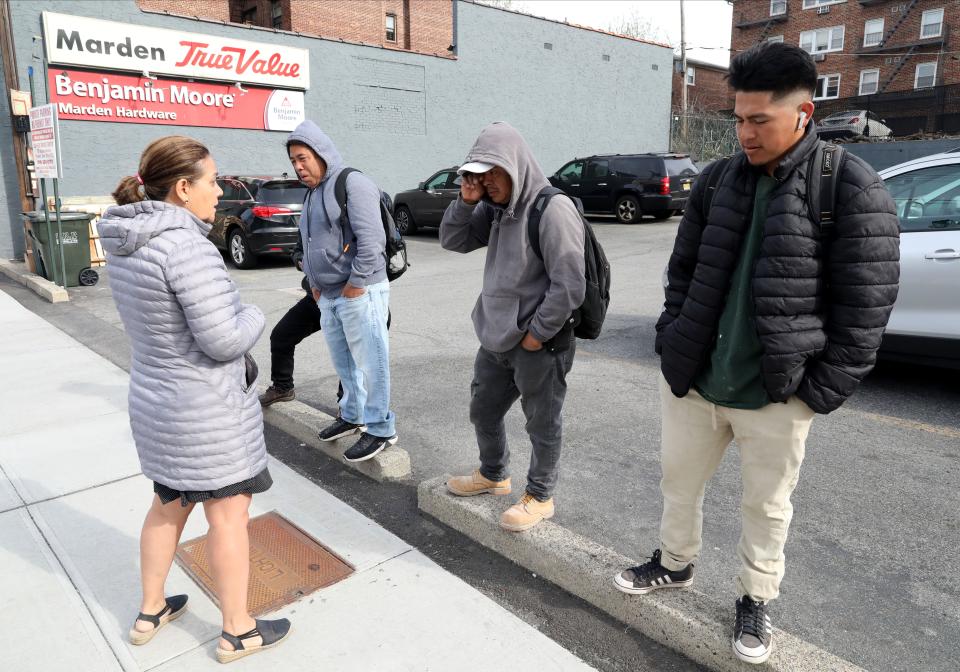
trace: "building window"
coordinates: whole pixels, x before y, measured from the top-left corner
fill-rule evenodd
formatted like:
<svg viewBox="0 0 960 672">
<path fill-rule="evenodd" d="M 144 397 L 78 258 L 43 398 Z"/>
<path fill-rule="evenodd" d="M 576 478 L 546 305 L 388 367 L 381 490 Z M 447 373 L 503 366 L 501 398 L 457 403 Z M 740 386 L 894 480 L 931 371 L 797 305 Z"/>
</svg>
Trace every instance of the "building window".
<svg viewBox="0 0 960 672">
<path fill-rule="evenodd" d="M 686 74 L 686 81 L 687 85 L 691 86 L 695 85 L 695 70 L 693 66 L 688 66 Z"/>
<path fill-rule="evenodd" d="M 251 25 L 257 25 L 257 8 L 258 7 L 254 6 L 249 8 L 242 11 L 241 16 L 241 23 Z"/>
<path fill-rule="evenodd" d="M 800 47 L 812 54 L 825 53 L 843 50 L 845 27 L 841 25 L 822 29 L 800 32 Z"/>
<path fill-rule="evenodd" d="M 884 31 L 884 18 L 866 20 L 864 27 L 864 36 L 863 47 L 875 46 L 881 44 Z"/>
<path fill-rule="evenodd" d="M 831 74 L 829 75 L 823 75 L 818 77 L 814 100 L 835 99 L 839 97 L 840 74 Z"/>
<path fill-rule="evenodd" d="M 777 16 L 785 14 L 787 11 L 787 0 L 771 0 L 770 5 L 770 16 Z"/>
<path fill-rule="evenodd" d="M 937 62 L 929 62 L 917 64 L 915 74 L 915 89 L 929 88 L 935 86 Z"/>
<path fill-rule="evenodd" d="M 869 69 L 860 71 L 859 95 L 871 95 L 877 93 L 879 81 L 879 69 Z"/>
<path fill-rule="evenodd" d="M 283 20 L 282 13 L 282 4 L 281 0 L 271 0 L 271 15 L 272 27 L 276 29 L 282 29 Z"/>
<path fill-rule="evenodd" d="M 828 5 L 844 3 L 848 0 L 803 0 L 802 9 L 808 9 L 815 8 Z"/>
<path fill-rule="evenodd" d="M 922 15 L 921 24 L 920 38 L 923 39 L 941 36 L 942 32 L 944 11 L 943 8 L 924 11 Z"/>
<path fill-rule="evenodd" d="M 775 43 L 784 43 L 784 35 L 774 35 L 766 38 L 766 42 Z"/>
<path fill-rule="evenodd" d="M 396 31 L 396 14 L 387 14 L 385 24 L 385 39 L 389 42 L 397 42 Z"/>
</svg>

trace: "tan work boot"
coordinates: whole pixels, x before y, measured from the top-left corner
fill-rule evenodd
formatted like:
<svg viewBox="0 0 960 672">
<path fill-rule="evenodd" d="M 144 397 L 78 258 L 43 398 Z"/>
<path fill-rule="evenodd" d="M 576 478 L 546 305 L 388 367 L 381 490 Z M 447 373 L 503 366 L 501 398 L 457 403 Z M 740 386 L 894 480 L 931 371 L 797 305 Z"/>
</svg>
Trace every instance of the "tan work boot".
<svg viewBox="0 0 960 672">
<path fill-rule="evenodd" d="M 483 494 L 506 495 L 511 493 L 511 482 L 509 478 L 501 481 L 491 481 L 483 476 L 478 469 L 468 476 L 459 476 L 451 477 L 447 482 L 447 488 L 453 494 L 459 496 L 471 496 Z"/>
<path fill-rule="evenodd" d="M 553 497 L 544 502 L 539 501 L 527 491 L 520 500 L 501 515 L 501 527 L 507 530 L 517 532 L 528 530 L 544 520 L 551 518 L 555 511 Z"/>
</svg>

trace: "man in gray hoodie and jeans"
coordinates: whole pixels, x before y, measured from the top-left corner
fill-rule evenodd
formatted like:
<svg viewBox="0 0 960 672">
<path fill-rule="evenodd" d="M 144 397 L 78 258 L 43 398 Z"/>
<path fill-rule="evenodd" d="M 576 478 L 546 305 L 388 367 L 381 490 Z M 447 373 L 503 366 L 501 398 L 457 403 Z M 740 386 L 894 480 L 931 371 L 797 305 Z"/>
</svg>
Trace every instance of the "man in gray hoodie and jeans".
<svg viewBox="0 0 960 672">
<path fill-rule="evenodd" d="M 532 448 L 525 495 L 501 516 L 501 527 L 513 531 L 524 531 L 553 516 L 562 428 L 561 413 L 566 390 L 566 376 L 572 366 L 575 350 L 572 314 L 583 302 L 585 291 L 584 258 L 584 229 L 578 210 L 568 197 L 551 198 L 540 221 L 541 260 L 530 244 L 527 219 L 538 195 L 548 182 L 521 134 L 504 122 L 485 126 L 458 172 L 463 176 L 460 197 L 446 209 L 439 234 L 444 249 L 466 253 L 486 246 L 487 252 L 482 291 L 472 314 L 479 345 L 471 391 L 470 418 L 475 427 L 480 455 L 480 467 L 470 475 L 454 477 L 447 482 L 448 490 L 459 497 L 483 494 L 506 495 L 512 491 L 507 471 L 509 456 L 503 419 L 510 407 L 520 397 Z"/>
<path fill-rule="evenodd" d="M 346 177 L 347 209 L 348 218 L 343 218 L 334 193 L 338 176 L 344 167 L 342 158 L 330 138 L 311 121 L 304 121 L 289 135 L 287 142 L 288 156 L 299 178 L 309 189 L 301 214 L 300 231 L 304 246 L 303 269 L 321 313 L 320 324 L 343 388 L 339 415 L 333 423 L 319 432 L 320 440 L 331 441 L 360 432 L 360 439 L 343 454 L 346 461 L 357 462 L 369 459 L 397 440 L 394 414 L 390 409 L 389 346 L 387 328 L 389 285 L 386 274 L 385 235 L 380 214 L 380 190 L 369 178 L 356 171 Z"/>
</svg>

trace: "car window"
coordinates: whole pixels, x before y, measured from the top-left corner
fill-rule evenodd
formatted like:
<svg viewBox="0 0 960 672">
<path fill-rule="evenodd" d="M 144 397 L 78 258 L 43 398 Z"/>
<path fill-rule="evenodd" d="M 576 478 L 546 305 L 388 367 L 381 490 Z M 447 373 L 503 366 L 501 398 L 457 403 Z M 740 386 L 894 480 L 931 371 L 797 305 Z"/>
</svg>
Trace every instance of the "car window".
<svg viewBox="0 0 960 672">
<path fill-rule="evenodd" d="M 308 190 L 306 186 L 297 181 L 275 181 L 262 184 L 258 192 L 258 201 L 262 203 L 276 203 L 289 204 L 302 203 Z"/>
<path fill-rule="evenodd" d="M 877 122 L 881 122 L 882 120 L 878 115 L 873 112 L 869 112 L 868 111 L 867 116 L 869 120 Z"/>
<path fill-rule="evenodd" d="M 656 165 L 656 160 L 650 158 L 636 157 L 617 159 L 614 163 L 614 170 L 617 174 L 632 178 L 645 179 L 650 179 L 655 177 Z"/>
<path fill-rule="evenodd" d="M 930 167 L 907 172 L 886 179 L 885 183 L 895 202 L 901 230 L 905 232 L 916 231 L 960 230 L 960 163 L 956 164 Z"/>
<path fill-rule="evenodd" d="M 239 184 L 234 180 L 218 180 L 218 183 L 224 194 L 220 198 L 220 200 L 229 201 L 239 200 L 239 190 L 238 188 Z"/>
<path fill-rule="evenodd" d="M 668 158 L 664 159 L 668 176 L 691 177 L 698 175 L 698 171 L 690 158 Z"/>
<path fill-rule="evenodd" d="M 427 189 L 441 189 L 446 188 L 450 173 L 445 171 L 437 174 L 428 181 L 425 185 Z"/>
<path fill-rule="evenodd" d="M 609 172 L 609 161 L 604 159 L 605 160 L 592 160 L 587 163 L 585 175 L 586 178 L 599 178 L 608 176 Z"/>
<path fill-rule="evenodd" d="M 580 180 L 582 177 L 584 165 L 585 161 L 575 161 L 568 164 L 562 168 L 558 175 L 559 179 L 566 182 L 571 182 Z"/>
</svg>

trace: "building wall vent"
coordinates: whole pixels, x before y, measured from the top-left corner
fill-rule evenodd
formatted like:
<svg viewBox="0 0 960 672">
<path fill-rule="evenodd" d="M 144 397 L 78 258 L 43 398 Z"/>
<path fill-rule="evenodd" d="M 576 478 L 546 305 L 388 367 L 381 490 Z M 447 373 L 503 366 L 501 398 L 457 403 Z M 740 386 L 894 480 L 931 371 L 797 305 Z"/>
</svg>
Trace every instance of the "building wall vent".
<svg viewBox="0 0 960 672">
<path fill-rule="evenodd" d="M 818 6 L 817 14 L 825 14 L 830 13 L 832 7 L 828 6 L 820 6 L 819 8 Z"/>
<path fill-rule="evenodd" d="M 545 42 L 543 46 L 544 49 L 548 50 L 552 50 L 553 48 L 553 44 L 548 42 Z"/>
</svg>

